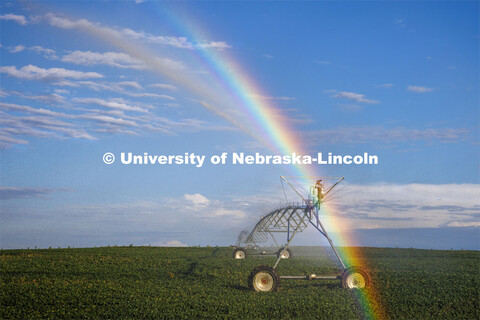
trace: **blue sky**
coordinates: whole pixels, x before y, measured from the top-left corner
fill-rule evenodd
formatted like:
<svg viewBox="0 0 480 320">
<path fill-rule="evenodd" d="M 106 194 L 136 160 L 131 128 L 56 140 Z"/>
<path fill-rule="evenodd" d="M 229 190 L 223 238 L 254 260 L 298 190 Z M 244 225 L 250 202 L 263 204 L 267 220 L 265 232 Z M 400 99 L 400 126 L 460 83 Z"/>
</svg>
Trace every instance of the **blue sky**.
<svg viewBox="0 0 480 320">
<path fill-rule="evenodd" d="M 188 153 L 210 156 L 224 152 L 269 153 L 273 152 L 241 129 L 255 127 L 234 92 L 228 90 L 222 75 L 235 78 L 231 70 L 214 70 L 218 59 L 233 60 L 257 85 L 256 92 L 241 92 L 272 105 L 279 120 L 287 121 L 311 153 L 360 154 L 367 153 L 379 155 L 379 165 L 338 165 L 314 167 L 317 175 L 346 176 L 332 202 L 342 220 L 355 227 L 335 231 L 353 233 L 359 242 L 354 245 L 415 247 L 411 234 L 417 234 L 419 248 L 479 248 L 480 205 L 479 170 L 479 2 L 231 2 L 71 2 L 0 2 L 1 45 L 0 90 L 1 204 L 1 248 L 124 245 L 227 245 L 235 242 L 237 233 L 255 223 L 259 217 L 285 200 L 278 176 L 292 174 L 292 166 L 186 166 L 128 166 L 118 163 L 121 152 L 174 155 Z M 104 165 L 101 157 L 108 151 L 116 155 L 117 163 Z M 307 231 L 299 243 L 312 243 Z M 215 112 L 201 105 L 213 103 Z"/>
</svg>

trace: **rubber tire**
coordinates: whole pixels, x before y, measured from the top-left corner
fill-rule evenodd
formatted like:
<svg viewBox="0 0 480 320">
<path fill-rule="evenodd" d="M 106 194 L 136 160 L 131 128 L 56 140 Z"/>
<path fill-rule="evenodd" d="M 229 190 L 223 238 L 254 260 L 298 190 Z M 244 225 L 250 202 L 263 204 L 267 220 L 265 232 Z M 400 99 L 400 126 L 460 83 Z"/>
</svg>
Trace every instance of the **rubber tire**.
<svg viewBox="0 0 480 320">
<path fill-rule="evenodd" d="M 233 258 L 237 260 L 244 259 L 246 259 L 247 255 L 247 253 L 246 249 L 242 248 L 238 248 L 233 251 Z M 240 251 L 244 253 L 244 257 L 242 258 L 237 258 L 237 252 L 239 252 Z"/>
<path fill-rule="evenodd" d="M 292 258 L 292 253 L 289 247 L 288 249 L 287 247 L 286 252 L 288 252 L 288 256 L 284 258 L 281 259 L 288 259 Z M 281 254 L 284 249 L 284 247 L 280 248 L 277 252 L 277 258 L 280 257 Z"/>
<path fill-rule="evenodd" d="M 280 278 L 276 270 L 271 267 L 267 266 L 259 266 L 254 269 L 250 274 L 248 278 L 248 286 L 250 290 L 258 292 L 274 292 L 279 291 L 280 285 Z M 255 277 L 260 274 L 258 273 L 263 273 L 270 276 L 272 281 L 272 286 L 267 289 L 269 290 L 263 290 L 257 286 L 255 284 Z"/>
<path fill-rule="evenodd" d="M 363 269 L 359 267 L 353 267 L 346 269 L 342 275 L 342 287 L 344 288 L 361 290 L 367 288 L 371 287 L 371 279 L 367 272 Z M 348 277 L 355 273 L 360 274 L 363 278 L 364 282 L 364 286 L 362 287 L 351 287 L 352 284 L 348 282 L 353 281 Z"/>
</svg>

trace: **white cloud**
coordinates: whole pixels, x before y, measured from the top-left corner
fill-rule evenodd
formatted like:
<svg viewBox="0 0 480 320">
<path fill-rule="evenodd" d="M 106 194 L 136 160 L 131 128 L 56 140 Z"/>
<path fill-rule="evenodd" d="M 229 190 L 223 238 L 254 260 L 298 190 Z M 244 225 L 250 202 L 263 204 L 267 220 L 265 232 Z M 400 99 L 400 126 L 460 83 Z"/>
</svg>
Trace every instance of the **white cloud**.
<svg viewBox="0 0 480 320">
<path fill-rule="evenodd" d="M 185 200 L 192 202 L 194 205 L 203 206 L 210 204 L 210 200 L 200 194 L 196 193 L 198 194 L 185 194 L 184 196 Z"/>
<path fill-rule="evenodd" d="M 86 87 L 92 90 L 99 92 L 103 90 L 110 91 L 133 97 L 138 97 L 156 98 L 170 100 L 176 100 L 176 98 L 172 96 L 168 95 L 151 93 L 147 92 L 132 92 L 125 89 L 127 87 L 139 90 L 143 89 L 140 84 L 132 81 L 114 82 L 77 81 L 75 82 L 67 80 L 63 80 L 52 83 L 57 86 L 78 87 Z"/>
<path fill-rule="evenodd" d="M 222 50 L 232 48 L 229 44 L 224 41 L 212 41 L 192 42 L 185 37 L 167 36 L 159 36 L 141 31 L 137 31 L 127 28 L 119 30 L 112 28 L 103 26 L 97 23 L 93 23 L 85 19 L 73 21 L 69 19 L 57 16 L 49 12 L 46 16 L 50 24 L 50 25 L 65 29 L 71 29 L 75 28 L 86 29 L 96 32 L 101 30 L 104 34 L 109 33 L 112 35 L 123 37 L 128 37 L 132 39 L 179 48 L 187 49 L 208 48 L 212 48 Z"/>
<path fill-rule="evenodd" d="M 56 118 L 51 117 L 50 115 L 46 116 L 40 116 L 37 115 L 33 116 L 27 116 L 21 117 L 21 121 L 24 123 L 30 124 L 38 127 L 51 129 L 55 127 L 66 127 L 73 126 L 73 124 L 64 121 Z"/>
<path fill-rule="evenodd" d="M 9 147 L 15 144 L 28 144 L 28 142 L 27 140 L 15 138 L 9 135 L 6 135 L 0 131 L 0 149 L 8 148 Z"/>
<path fill-rule="evenodd" d="M 78 51 L 78 50 L 62 57 L 61 61 L 81 65 L 91 66 L 94 65 L 106 65 L 119 68 L 141 70 L 146 68 L 144 63 L 137 59 L 133 58 L 129 54 L 118 52 L 107 52 L 103 53 L 87 51 Z M 155 57 L 154 60 L 163 65 L 176 70 L 184 70 L 185 68 L 182 62 L 167 58 Z"/>
<path fill-rule="evenodd" d="M 462 221 L 454 221 L 447 224 L 448 227 L 480 227 L 480 221 L 460 222 Z"/>
<path fill-rule="evenodd" d="M 25 25 L 27 24 L 27 20 L 24 15 L 6 14 L 2 14 L 4 15 L 0 15 L 0 20 L 7 20 L 14 21 L 21 25 Z"/>
<path fill-rule="evenodd" d="M 22 79 L 31 80 L 49 80 L 53 81 L 58 80 L 63 80 L 67 78 L 74 79 L 103 78 L 103 75 L 95 72 L 84 72 L 72 70 L 61 68 L 53 68 L 45 69 L 32 65 L 28 65 L 18 69 L 14 66 L 10 66 L 0 67 L 0 73 L 4 73 L 10 76 Z"/>
<path fill-rule="evenodd" d="M 26 136 L 44 138 L 54 138 L 59 139 L 67 137 L 88 139 L 92 140 L 98 138 L 91 135 L 88 131 L 107 134 L 119 134 L 140 135 L 148 131 L 171 135 L 181 132 L 216 131 L 236 130 L 231 127 L 214 125 L 198 119 L 184 119 L 174 120 L 155 115 L 153 106 L 131 102 L 123 99 L 75 98 L 70 101 L 57 94 L 38 95 L 36 96 L 12 91 L 4 94 L 16 94 L 24 98 L 43 104 L 61 103 L 66 105 L 65 112 L 59 112 L 44 108 L 39 108 L 12 103 L 0 102 L 0 123 L 2 127 L 0 131 L 2 138 L 1 148 L 9 147 L 15 144 L 24 144 L 29 142 L 23 138 Z M 192 195 L 192 200 L 199 204 L 201 200 L 200 196 Z M 90 106 L 98 106 L 106 108 L 96 109 Z M 86 107 L 77 106 L 78 104 L 86 105 Z"/>
<path fill-rule="evenodd" d="M 121 29 L 123 34 L 133 39 L 138 40 L 142 40 L 147 42 L 159 44 L 166 45 L 178 48 L 186 49 L 207 48 L 212 48 L 222 50 L 231 48 L 232 47 L 224 41 L 207 41 L 199 42 L 195 43 L 189 40 L 185 37 L 163 36 L 158 36 L 143 32 L 139 32 L 128 28 Z"/>
<path fill-rule="evenodd" d="M 66 98 L 56 93 L 53 94 L 40 95 L 32 96 L 34 95 L 29 95 L 21 94 L 22 97 L 31 100 L 44 103 L 47 104 L 65 104 L 67 103 Z"/>
<path fill-rule="evenodd" d="M 139 69 L 144 69 L 144 64 L 140 61 L 131 57 L 131 56 L 125 53 L 117 52 L 105 52 L 103 53 L 87 51 L 78 51 L 78 50 L 66 55 L 64 55 L 61 59 L 62 62 L 66 62 L 73 63 L 79 65 L 84 65 L 88 66 L 102 64 L 120 68 Z"/>
<path fill-rule="evenodd" d="M 0 102 L 0 108 L 6 110 L 20 112 L 37 115 L 49 116 L 58 118 L 59 117 L 63 117 L 67 114 L 55 112 L 47 109 L 37 108 L 33 108 L 33 107 L 15 104 Z"/>
<path fill-rule="evenodd" d="M 140 93 L 126 92 L 122 92 L 126 95 L 133 97 L 144 97 L 155 98 L 159 98 L 169 100 L 176 100 L 176 98 L 172 96 L 161 94 L 157 94 L 144 92 Z"/>
<path fill-rule="evenodd" d="M 407 89 L 409 91 L 419 93 L 424 93 L 433 91 L 433 89 L 431 88 L 420 86 L 408 86 Z"/>
<path fill-rule="evenodd" d="M 72 116 L 64 113 L 55 112 L 50 110 L 14 104 L 0 103 L 0 108 L 7 111 L 12 111 L 27 114 L 27 116 L 18 116 L 0 111 L 0 123 L 2 126 L 0 133 L 3 137 L 2 141 L 1 148 L 6 148 L 18 143 L 25 144 L 29 142 L 25 140 L 17 137 L 29 136 L 43 138 L 61 138 L 68 137 L 92 140 L 97 139 L 87 133 L 83 128 L 79 128 L 76 124 L 64 121 L 59 119 L 72 119 Z"/>
<path fill-rule="evenodd" d="M 208 42 L 197 43 L 196 46 L 196 47 L 205 48 L 212 48 L 222 50 L 231 48 L 231 46 L 225 42 L 223 41 L 212 41 Z"/>
<path fill-rule="evenodd" d="M 14 47 L 11 47 L 8 49 L 10 53 L 17 53 L 22 51 L 25 50 L 25 46 L 22 45 L 18 45 Z"/>
<path fill-rule="evenodd" d="M 125 87 L 135 89 L 142 90 L 143 88 L 140 84 L 134 81 L 121 81 L 123 82 L 118 82 L 117 85 L 121 87 Z"/>
<path fill-rule="evenodd" d="M 24 211 L 16 209 L 14 214 L 34 221 L 28 231 L 23 231 L 25 236 L 31 239 L 34 230 L 42 231 L 51 226 L 56 230 L 65 230 L 65 226 L 76 226 L 65 238 L 72 242 L 72 234 L 79 234 L 83 240 L 86 234 L 94 235 L 96 245 L 122 243 L 147 244 L 163 246 L 182 246 L 187 243 L 196 244 L 216 244 L 233 243 L 238 233 L 247 227 L 250 231 L 254 224 L 263 216 L 278 206 L 283 195 L 281 185 L 265 194 L 237 197 L 229 197 L 225 199 L 210 199 L 197 193 L 188 195 L 193 201 L 187 200 L 185 195 L 177 198 L 164 198 L 157 201 L 144 201 L 52 208 L 30 208 Z M 339 191 L 328 201 L 328 212 L 320 210 L 320 219 L 329 232 L 336 232 L 360 229 L 396 229 L 462 227 L 477 227 L 480 215 L 480 186 L 476 184 L 444 184 L 440 185 L 426 184 L 381 184 L 373 185 L 349 184 L 345 182 L 337 187 Z M 318 233 L 312 228 L 307 228 L 305 236 L 318 241 Z M 32 190 L 25 190 L 28 196 L 41 196 L 41 189 L 36 188 Z M 22 189 L 17 194 L 14 189 L 13 196 L 23 196 Z M 194 201 L 203 204 L 194 206 Z M 297 195 L 289 201 L 298 199 Z M 7 210 L 4 214 L 13 214 Z M 295 241 L 301 240 L 301 234 Z"/>
<path fill-rule="evenodd" d="M 93 113 L 86 113 L 88 114 L 83 114 L 76 116 L 76 118 L 81 119 L 86 119 L 91 120 L 105 124 L 119 126 L 137 126 L 137 123 L 133 121 L 120 118 L 117 118 L 109 116 Z"/>
<path fill-rule="evenodd" d="M 86 20 L 71 20 L 51 15 L 47 15 L 50 24 L 61 28 L 68 29 L 76 28 L 83 32 L 87 32 L 92 35 L 112 45 L 117 47 L 130 56 L 143 62 L 151 72 L 159 73 L 174 84 L 181 86 L 194 94 L 197 102 L 203 106 L 209 111 L 227 120 L 241 130 L 263 141 L 262 136 L 263 132 L 258 133 L 250 126 L 246 114 L 232 115 L 238 107 L 232 100 L 227 93 L 218 90 L 204 79 L 204 75 L 200 76 L 176 61 L 166 58 L 157 58 L 154 52 L 148 47 L 142 45 L 142 42 L 152 43 L 158 40 L 159 42 L 172 41 L 172 46 L 188 47 L 190 40 L 183 38 L 157 38 L 148 34 L 128 29 L 122 29 L 107 27 L 97 23 L 93 23 Z M 75 83 L 63 81 L 58 81 L 57 85 L 76 85 Z M 179 67 L 183 67 L 184 72 L 179 72 Z M 191 43 L 194 49 L 198 43 Z M 214 46 L 222 46 L 222 44 L 211 44 Z M 232 130 L 225 127 L 220 130 Z"/>
<path fill-rule="evenodd" d="M 212 201 L 202 195 L 197 193 L 198 194 L 185 194 L 184 198 L 187 202 L 181 205 L 194 212 L 198 218 L 210 218 L 223 217 L 227 218 L 240 220 L 245 219 L 247 215 L 246 212 L 237 208 L 236 207 L 218 200 Z M 189 205 L 189 203 L 193 204 L 193 207 Z"/>
<path fill-rule="evenodd" d="M 71 101 L 84 104 L 93 104 L 109 108 L 126 111 L 144 112 L 148 112 L 148 109 L 143 108 L 129 104 L 129 102 L 122 99 L 114 99 L 106 100 L 98 98 L 75 98 Z"/>
<path fill-rule="evenodd" d="M 335 92 L 335 94 L 331 97 L 338 99 L 342 99 L 351 100 L 356 102 L 359 103 L 376 104 L 381 102 L 377 100 L 367 99 L 364 94 L 362 94 L 351 92 L 342 91 L 330 90 L 326 90 L 323 92 Z"/>
<path fill-rule="evenodd" d="M 401 184 L 355 185 L 347 185 L 334 196 L 336 200 L 331 202 L 332 209 L 343 221 L 347 221 L 351 228 L 433 228 L 449 226 L 454 227 L 460 227 L 479 226 L 471 221 L 478 222 L 480 217 L 480 185 L 476 184 Z"/>
<path fill-rule="evenodd" d="M 56 16 L 52 13 L 49 13 L 44 16 L 48 19 L 50 25 L 57 27 L 66 29 L 70 29 L 80 27 L 89 27 L 95 25 L 88 21 L 89 20 L 82 19 L 75 21 L 69 20 L 69 19 Z"/>
<path fill-rule="evenodd" d="M 56 51 L 52 49 L 44 48 L 40 46 L 37 46 L 39 45 L 28 48 L 28 49 L 35 52 L 35 53 L 42 54 L 43 54 L 44 57 L 50 60 L 54 60 L 58 59 L 58 56 L 56 55 Z"/>
<path fill-rule="evenodd" d="M 1 90 L 0 88 L 0 97 L 5 97 L 10 95 L 13 94 L 23 98 L 48 104 L 63 104 L 67 102 L 64 96 L 59 95 L 57 91 L 53 94 L 37 95 L 33 95 L 18 91 L 9 91 Z"/>
<path fill-rule="evenodd" d="M 264 54 L 262 55 L 264 58 L 271 59 L 274 57 L 272 55 L 268 54 Z"/>
<path fill-rule="evenodd" d="M 331 64 L 331 62 L 322 60 L 314 60 L 314 62 L 318 64 L 329 65 Z"/>
<path fill-rule="evenodd" d="M 160 241 L 152 243 L 151 245 L 155 246 L 164 247 L 188 247 L 188 245 L 178 240 L 167 240 L 165 241 Z"/>
</svg>

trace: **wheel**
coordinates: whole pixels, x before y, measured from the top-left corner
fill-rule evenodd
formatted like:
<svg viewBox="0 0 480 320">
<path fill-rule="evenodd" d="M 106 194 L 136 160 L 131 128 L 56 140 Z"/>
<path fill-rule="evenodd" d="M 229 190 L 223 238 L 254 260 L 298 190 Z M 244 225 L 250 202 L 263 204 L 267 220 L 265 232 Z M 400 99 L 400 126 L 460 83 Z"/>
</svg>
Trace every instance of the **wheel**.
<svg viewBox="0 0 480 320">
<path fill-rule="evenodd" d="M 371 280 L 366 271 L 361 268 L 357 267 L 350 267 L 343 273 L 342 278 L 342 287 L 350 289 L 362 289 L 370 287 L 371 283 Z"/>
<path fill-rule="evenodd" d="M 280 278 L 276 270 L 271 267 L 267 266 L 259 266 L 253 270 L 250 274 L 248 278 L 248 285 L 251 290 L 259 292 L 271 292 L 279 290 Z"/>
<path fill-rule="evenodd" d="M 233 254 L 233 258 L 236 259 L 245 259 L 247 255 L 246 250 L 242 248 L 238 248 L 234 250 Z"/>
<path fill-rule="evenodd" d="M 280 255 L 282 259 L 288 259 L 292 257 L 292 253 L 290 249 L 288 248 L 282 253 L 282 252 L 284 249 L 284 247 L 283 247 L 279 249 L 277 253 L 277 257 L 280 257 Z"/>
</svg>

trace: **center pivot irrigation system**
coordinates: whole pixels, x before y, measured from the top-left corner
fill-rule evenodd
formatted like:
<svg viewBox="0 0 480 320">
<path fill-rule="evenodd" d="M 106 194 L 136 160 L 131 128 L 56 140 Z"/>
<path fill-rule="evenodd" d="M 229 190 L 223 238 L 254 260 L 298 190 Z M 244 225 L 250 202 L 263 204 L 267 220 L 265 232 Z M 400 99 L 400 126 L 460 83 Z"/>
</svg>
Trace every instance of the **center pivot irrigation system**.
<svg viewBox="0 0 480 320">
<path fill-rule="evenodd" d="M 255 250 L 253 254 L 268 255 L 278 255 L 274 266 L 259 266 L 252 271 L 247 279 L 250 290 L 261 292 L 278 291 L 281 279 L 329 280 L 339 279 L 343 287 L 353 289 L 362 289 L 368 287 L 372 281 L 366 271 L 359 267 L 351 266 L 347 267 L 335 247 L 319 218 L 319 211 L 327 196 L 344 178 L 340 177 L 313 177 L 316 181 L 315 185 L 311 187 L 308 197 L 304 197 L 285 177 L 281 176 L 282 182 L 285 181 L 304 202 L 297 204 L 290 204 L 272 211 L 260 219 L 251 232 L 242 231 L 238 238 L 233 255 L 235 259 L 245 259 L 247 255 L 247 248 Z M 306 229 L 308 225 L 312 225 L 315 229 L 327 239 L 342 267 L 342 275 L 279 275 L 276 268 L 281 259 L 287 259 L 293 256 L 289 247 L 295 235 Z M 276 252 L 267 252 L 260 249 L 257 244 L 266 242 L 270 236 L 278 247 L 274 234 L 286 233 L 288 242 Z M 324 188 L 324 180 L 334 180 L 335 182 L 328 188 Z M 245 244 L 244 248 L 239 246 Z"/>
</svg>

